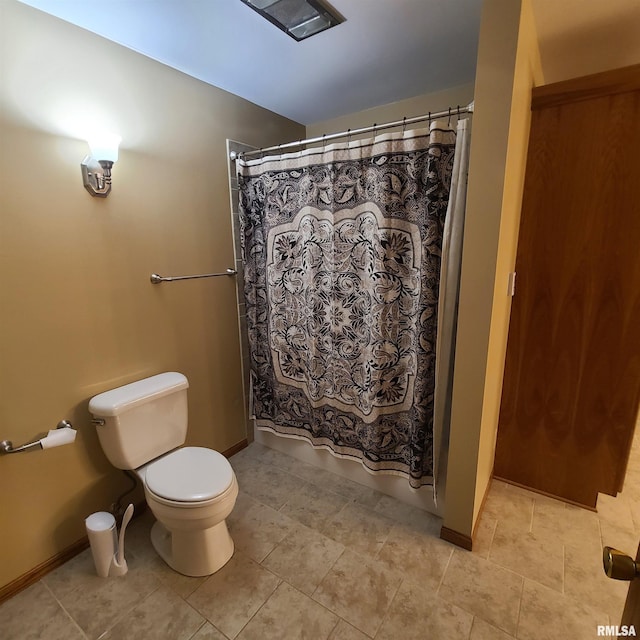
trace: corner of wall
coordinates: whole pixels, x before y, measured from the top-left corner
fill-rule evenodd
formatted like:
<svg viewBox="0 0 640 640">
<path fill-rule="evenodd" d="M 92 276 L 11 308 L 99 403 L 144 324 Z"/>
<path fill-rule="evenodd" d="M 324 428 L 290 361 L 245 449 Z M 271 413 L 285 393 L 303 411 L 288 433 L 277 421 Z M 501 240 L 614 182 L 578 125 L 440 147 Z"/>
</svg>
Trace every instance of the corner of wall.
<svg viewBox="0 0 640 640">
<path fill-rule="evenodd" d="M 474 513 L 474 524 L 477 518 L 492 475 L 499 417 L 512 298 L 508 291 L 509 275 L 514 271 L 515 266 L 531 117 L 531 89 L 543 80 L 536 30 L 530 0 L 523 0 L 519 24 L 511 103 L 498 244 L 484 393 Z"/>
<path fill-rule="evenodd" d="M 484 495 L 490 475 L 486 470 L 485 460 L 489 449 L 483 422 L 486 405 L 487 369 L 490 356 L 490 346 L 503 200 L 509 141 L 513 91 L 521 16 L 521 2 L 512 0 L 486 0 L 482 10 L 475 89 L 475 103 L 471 148 L 457 334 L 444 526 L 463 535 L 471 536 L 481 500 Z"/>
</svg>

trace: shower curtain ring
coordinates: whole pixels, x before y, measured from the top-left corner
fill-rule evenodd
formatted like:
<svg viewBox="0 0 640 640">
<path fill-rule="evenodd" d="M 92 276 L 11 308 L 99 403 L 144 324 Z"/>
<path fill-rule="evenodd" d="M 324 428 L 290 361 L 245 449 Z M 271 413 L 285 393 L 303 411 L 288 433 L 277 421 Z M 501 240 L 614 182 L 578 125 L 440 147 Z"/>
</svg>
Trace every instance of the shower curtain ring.
<svg viewBox="0 0 640 640">
<path fill-rule="evenodd" d="M 325 141 L 326 133 L 322 135 L 322 146 L 323 152 L 325 149 Z"/>
<path fill-rule="evenodd" d="M 447 125 L 450 126 L 451 122 L 451 109 L 449 106 L 448 111 L 448 120 Z"/>
<path fill-rule="evenodd" d="M 373 126 L 373 138 L 375 138 L 377 134 L 377 123 L 374 123 Z"/>
<path fill-rule="evenodd" d="M 347 139 L 349 145 L 351 141 L 351 130 L 350 127 L 347 131 Z"/>
<path fill-rule="evenodd" d="M 407 116 L 403 117 L 403 129 L 402 127 L 403 135 L 406 131 L 406 117 Z"/>
</svg>

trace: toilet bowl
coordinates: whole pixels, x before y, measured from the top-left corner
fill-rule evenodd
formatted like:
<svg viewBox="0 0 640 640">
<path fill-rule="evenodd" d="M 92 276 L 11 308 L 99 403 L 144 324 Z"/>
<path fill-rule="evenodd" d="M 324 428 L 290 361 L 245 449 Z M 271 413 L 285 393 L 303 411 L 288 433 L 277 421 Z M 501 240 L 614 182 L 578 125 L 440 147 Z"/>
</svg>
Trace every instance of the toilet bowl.
<svg viewBox="0 0 640 640">
<path fill-rule="evenodd" d="M 213 450 L 197 447 L 183 447 L 136 470 L 143 484 L 146 501 L 156 519 L 151 532 L 151 542 L 157 552 L 169 566 L 180 573 L 190 576 L 201 576 L 213 573 L 223 566 L 232 556 L 234 548 L 225 520 L 233 509 L 238 493 L 238 484 L 233 470 L 225 457 Z"/>
<path fill-rule="evenodd" d="M 186 437 L 187 421 L 186 391 L 189 382 L 182 374 L 171 372 L 144 379 L 95 396 L 89 403 L 89 409 L 96 418 L 98 436 L 106 456 L 116 467 L 135 471 L 143 485 L 146 501 L 156 520 L 151 531 L 151 543 L 160 556 L 173 570 L 188 576 L 203 576 L 216 572 L 233 556 L 234 546 L 226 525 L 226 519 L 233 509 L 238 493 L 237 480 L 228 460 L 217 451 L 201 447 L 182 447 Z"/>
</svg>

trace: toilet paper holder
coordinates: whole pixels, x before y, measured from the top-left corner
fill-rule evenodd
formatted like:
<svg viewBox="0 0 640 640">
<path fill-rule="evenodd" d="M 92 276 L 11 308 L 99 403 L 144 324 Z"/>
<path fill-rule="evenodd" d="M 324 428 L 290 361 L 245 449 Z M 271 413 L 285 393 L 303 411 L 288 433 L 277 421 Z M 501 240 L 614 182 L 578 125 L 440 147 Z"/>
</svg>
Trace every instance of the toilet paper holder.
<svg viewBox="0 0 640 640">
<path fill-rule="evenodd" d="M 0 454 L 15 453 L 35 448 L 39 448 L 43 449 L 71 443 L 75 440 L 76 432 L 72 427 L 72 423 L 67 420 L 61 420 L 57 425 L 55 430 L 50 430 L 46 436 L 17 447 L 13 447 L 12 441 L 8 440 L 4 440 L 0 442 Z M 64 429 L 69 430 L 66 432 L 58 431 Z"/>
</svg>

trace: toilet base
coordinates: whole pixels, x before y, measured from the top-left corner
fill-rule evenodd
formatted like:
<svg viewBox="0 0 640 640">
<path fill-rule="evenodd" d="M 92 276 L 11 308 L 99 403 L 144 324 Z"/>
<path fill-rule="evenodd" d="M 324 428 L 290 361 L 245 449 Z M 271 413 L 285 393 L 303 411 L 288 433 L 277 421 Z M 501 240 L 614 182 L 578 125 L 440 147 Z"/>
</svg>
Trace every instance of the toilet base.
<svg viewBox="0 0 640 640">
<path fill-rule="evenodd" d="M 222 568 L 232 557 L 234 550 L 234 544 L 229 534 L 225 520 L 208 529 L 192 531 L 178 530 L 170 531 L 161 523 L 157 521 L 153 524 L 150 537 L 153 547 L 162 559 L 174 570 L 184 575 L 195 577 L 210 575 Z"/>
</svg>

